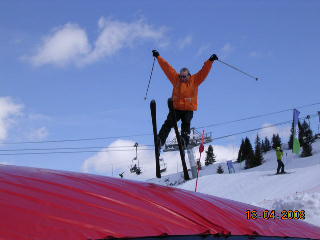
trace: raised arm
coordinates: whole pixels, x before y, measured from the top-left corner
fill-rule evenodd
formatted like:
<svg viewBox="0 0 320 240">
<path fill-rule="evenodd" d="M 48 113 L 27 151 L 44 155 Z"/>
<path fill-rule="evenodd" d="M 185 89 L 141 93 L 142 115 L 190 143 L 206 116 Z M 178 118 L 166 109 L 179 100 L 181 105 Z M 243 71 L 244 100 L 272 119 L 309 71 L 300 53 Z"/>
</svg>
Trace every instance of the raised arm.
<svg viewBox="0 0 320 240">
<path fill-rule="evenodd" d="M 153 56 L 157 58 L 159 63 L 159 64 L 169 80 L 170 80 L 172 84 L 175 84 L 176 80 L 177 79 L 179 74 L 176 71 L 164 58 L 160 56 L 158 52 L 155 50 L 153 50 Z"/>
<path fill-rule="evenodd" d="M 218 58 L 214 53 L 204 64 L 201 70 L 194 75 L 195 79 L 197 85 L 199 85 L 205 80 L 209 73 L 212 67 L 213 62 L 216 60 L 218 60 Z"/>
</svg>

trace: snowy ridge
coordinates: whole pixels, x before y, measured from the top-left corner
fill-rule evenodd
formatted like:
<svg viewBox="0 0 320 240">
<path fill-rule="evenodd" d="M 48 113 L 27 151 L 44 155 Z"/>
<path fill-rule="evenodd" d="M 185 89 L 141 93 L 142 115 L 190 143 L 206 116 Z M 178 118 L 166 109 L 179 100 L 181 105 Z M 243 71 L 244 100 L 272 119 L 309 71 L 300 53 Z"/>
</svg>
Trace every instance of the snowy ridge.
<svg viewBox="0 0 320 240">
<path fill-rule="evenodd" d="M 285 156 L 283 160 L 286 166 L 284 170 L 291 174 L 275 175 L 277 164 L 274 150 L 264 154 L 264 163 L 260 166 L 246 170 L 243 169 L 244 163 L 239 164 L 235 162 L 234 167 L 237 173 L 233 174 L 229 174 L 225 163 L 217 163 L 204 168 L 200 173 L 198 191 L 204 193 L 238 201 L 269 209 L 280 211 L 285 210 L 305 210 L 307 222 L 320 226 L 320 141 L 313 144 L 313 156 L 306 158 L 301 158 L 293 154 L 289 151 L 285 151 Z M 188 190 L 194 191 L 195 185 L 195 179 L 184 182 L 181 173 L 165 176 L 161 179 L 152 179 L 148 181 L 159 184 L 172 186 L 177 185 L 176 187 Z M 219 164 L 223 166 L 225 174 L 216 174 L 216 169 Z"/>
<path fill-rule="evenodd" d="M 320 226 L 320 191 L 317 192 L 296 192 L 298 193 L 283 198 L 272 200 L 266 200 L 258 203 L 254 205 L 264 208 L 277 210 L 275 211 L 280 212 L 283 210 L 306 210 L 306 221 L 312 224 Z"/>
</svg>

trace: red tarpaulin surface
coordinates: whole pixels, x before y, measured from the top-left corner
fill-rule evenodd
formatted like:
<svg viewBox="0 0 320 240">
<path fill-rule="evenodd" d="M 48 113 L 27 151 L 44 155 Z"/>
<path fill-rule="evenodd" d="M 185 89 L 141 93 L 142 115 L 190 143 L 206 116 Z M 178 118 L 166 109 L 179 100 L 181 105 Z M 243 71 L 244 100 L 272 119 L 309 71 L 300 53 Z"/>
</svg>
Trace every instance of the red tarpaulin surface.
<svg viewBox="0 0 320 240">
<path fill-rule="evenodd" d="M 0 239 L 18 240 L 23 239 L 96 239 L 110 236 L 118 238 L 169 235 L 227 234 L 236 235 L 251 235 L 307 238 L 320 239 L 320 228 L 295 220 L 247 220 L 245 211 L 258 208 L 249 205 L 212 196 L 146 183 L 130 181 L 94 175 L 61 171 L 12 166 L 0 165 Z"/>
</svg>

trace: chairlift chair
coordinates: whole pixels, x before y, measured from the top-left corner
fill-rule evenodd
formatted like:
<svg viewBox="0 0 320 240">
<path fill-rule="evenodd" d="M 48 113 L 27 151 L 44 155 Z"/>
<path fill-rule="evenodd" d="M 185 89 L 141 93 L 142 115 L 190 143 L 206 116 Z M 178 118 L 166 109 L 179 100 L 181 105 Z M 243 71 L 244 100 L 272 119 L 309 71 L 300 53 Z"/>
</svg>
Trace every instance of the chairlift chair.
<svg viewBox="0 0 320 240">
<path fill-rule="evenodd" d="M 142 172 L 140 165 L 139 167 L 139 162 L 137 153 L 138 143 L 136 142 L 133 147 L 135 147 L 136 152 L 136 156 L 132 159 L 132 163 L 130 167 L 130 172 L 133 173 L 137 173 L 135 174 L 140 175 Z M 134 162 L 137 161 L 137 163 Z"/>
</svg>

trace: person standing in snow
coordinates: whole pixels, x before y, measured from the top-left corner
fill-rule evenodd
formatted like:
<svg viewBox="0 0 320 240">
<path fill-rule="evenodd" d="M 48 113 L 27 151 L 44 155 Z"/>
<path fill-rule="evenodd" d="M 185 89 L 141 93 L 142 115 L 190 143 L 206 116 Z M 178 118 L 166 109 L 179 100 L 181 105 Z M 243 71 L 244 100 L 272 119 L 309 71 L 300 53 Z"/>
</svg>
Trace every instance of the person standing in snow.
<svg viewBox="0 0 320 240">
<path fill-rule="evenodd" d="M 198 88 L 201 83 L 205 80 L 209 73 L 211 69 L 213 62 L 219 58 L 215 54 L 211 55 L 209 59 L 205 62 L 201 70 L 195 74 L 191 74 L 188 68 L 182 68 L 179 73 L 161 56 L 157 50 L 152 51 L 154 57 L 156 57 L 162 69 L 167 77 L 173 85 L 173 91 L 172 95 L 173 105 L 176 115 L 176 121 L 182 120 L 181 129 L 181 136 L 183 140 L 185 148 L 189 143 L 190 127 L 193 116 L 193 112 L 197 110 L 198 106 Z M 166 120 L 159 131 L 158 138 L 160 148 L 163 146 L 174 124 L 172 113 L 171 110 L 168 115 Z"/>
<path fill-rule="evenodd" d="M 282 160 L 284 154 L 282 149 L 280 148 L 282 147 L 277 147 L 276 149 L 276 153 L 278 165 L 277 170 L 277 174 L 281 174 L 285 173 L 284 168 L 284 164 Z"/>
</svg>

